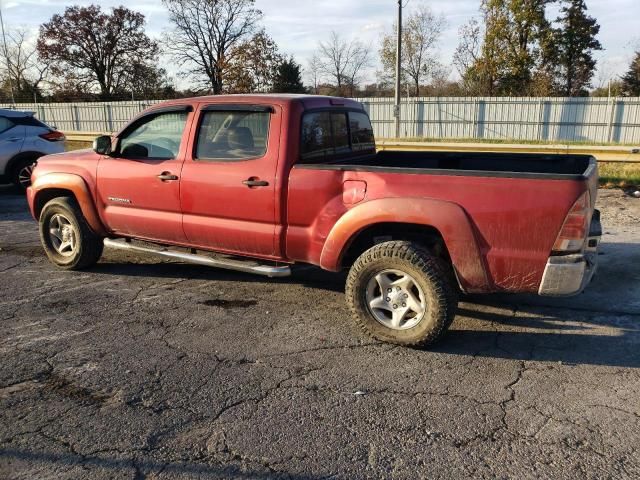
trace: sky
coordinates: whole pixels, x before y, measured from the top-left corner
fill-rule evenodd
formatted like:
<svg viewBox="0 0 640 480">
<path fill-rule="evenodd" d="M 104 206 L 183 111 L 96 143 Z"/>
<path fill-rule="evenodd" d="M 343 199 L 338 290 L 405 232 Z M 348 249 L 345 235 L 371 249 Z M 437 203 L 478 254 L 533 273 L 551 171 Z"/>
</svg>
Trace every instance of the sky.
<svg viewBox="0 0 640 480">
<path fill-rule="evenodd" d="M 390 30 L 396 15 L 397 1 L 390 0 L 256 0 L 256 6 L 265 14 L 262 22 L 268 33 L 275 39 L 283 53 L 294 56 L 296 60 L 304 66 L 317 47 L 319 41 L 327 39 L 332 31 L 336 31 L 346 39 L 357 39 L 371 47 L 377 63 L 377 52 L 381 36 Z M 610 78 L 614 79 L 625 72 L 632 58 L 634 50 L 640 47 L 640 0 L 586 0 L 590 15 L 597 19 L 601 27 L 599 39 L 605 51 L 595 53 L 598 60 L 598 71 L 592 80 L 595 87 L 605 85 Z M 159 0 L 138 0 L 129 2 L 106 0 L 95 1 L 31 0 L 0 0 L 6 28 L 22 26 L 31 29 L 37 34 L 37 27 L 56 13 L 62 13 L 67 6 L 98 3 L 105 9 L 125 3 L 127 7 L 142 12 L 147 18 L 146 31 L 152 37 L 157 38 L 170 27 L 166 11 Z M 458 43 L 458 29 L 474 16 L 479 17 L 480 0 L 405 0 L 405 14 L 410 14 L 411 10 L 422 4 L 429 6 L 436 14 L 443 14 L 448 22 L 439 46 L 440 57 L 444 64 L 451 66 L 451 79 L 458 77 L 450 61 Z M 366 74 L 366 83 L 375 82 L 377 66 L 373 65 Z M 172 74 L 176 74 L 169 60 L 163 58 L 160 63 Z M 180 87 L 188 86 L 184 80 L 177 80 Z M 554 18 L 558 15 L 551 11 L 549 17 Z"/>
</svg>

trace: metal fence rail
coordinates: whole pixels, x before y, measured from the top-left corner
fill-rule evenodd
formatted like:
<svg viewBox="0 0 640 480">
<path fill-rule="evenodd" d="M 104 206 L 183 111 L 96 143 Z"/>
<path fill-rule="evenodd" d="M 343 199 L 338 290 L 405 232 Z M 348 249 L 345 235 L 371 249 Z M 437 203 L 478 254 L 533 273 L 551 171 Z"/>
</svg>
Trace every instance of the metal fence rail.
<svg viewBox="0 0 640 480">
<path fill-rule="evenodd" d="M 541 98 L 519 97 L 426 97 L 406 100 L 402 106 L 401 129 L 402 137 L 431 138 L 506 139 L 536 141 L 578 141 L 598 143 L 640 143 L 640 97 L 616 98 L 559 98 L 545 97 Z M 393 136 L 393 100 L 385 98 L 359 99 L 368 111 L 378 138 L 388 138 Z"/>
<path fill-rule="evenodd" d="M 631 143 L 640 144 L 640 97 L 614 98 L 522 97 L 420 97 L 403 100 L 401 130 L 403 137 L 449 139 L 464 138 L 564 142 L 562 141 L 601 143 Z M 12 108 L 34 111 L 37 117 L 63 131 L 116 131 L 141 110 L 159 101 L 139 101 L 51 104 L 34 104 L 0 105 L 0 108 Z M 393 136 L 393 98 L 360 98 L 372 120 L 376 136 L 381 139 Z"/>
</svg>

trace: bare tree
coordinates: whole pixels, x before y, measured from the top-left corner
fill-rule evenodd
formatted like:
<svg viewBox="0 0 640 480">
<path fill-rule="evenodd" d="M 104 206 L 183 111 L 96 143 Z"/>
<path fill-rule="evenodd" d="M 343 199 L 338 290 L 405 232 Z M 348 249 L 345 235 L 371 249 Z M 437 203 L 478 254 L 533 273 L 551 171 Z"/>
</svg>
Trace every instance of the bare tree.
<svg viewBox="0 0 640 480">
<path fill-rule="evenodd" d="M 461 26 L 458 31 L 460 42 L 455 51 L 453 57 L 453 64 L 463 78 L 466 73 L 478 60 L 482 53 L 482 30 L 480 24 L 477 19 L 473 18 L 468 23 Z"/>
<path fill-rule="evenodd" d="M 472 18 L 469 22 L 459 28 L 459 43 L 453 55 L 453 63 L 461 77 L 461 87 L 466 94 L 476 95 L 484 93 L 486 82 L 483 82 L 481 70 L 477 68 L 482 57 L 483 41 L 483 30 L 478 19 Z"/>
<path fill-rule="evenodd" d="M 421 5 L 415 12 L 408 17 L 403 27 L 402 38 L 403 45 L 402 66 L 402 75 L 413 84 L 415 96 L 419 96 L 421 82 L 430 77 L 440 64 L 435 50 L 446 25 L 446 21 L 442 15 L 435 15 L 428 7 Z M 393 32 L 383 36 L 380 51 L 381 60 L 386 76 L 391 77 L 395 74 L 397 25 L 394 25 Z"/>
<path fill-rule="evenodd" d="M 204 77 L 204 82 L 214 94 L 222 94 L 225 82 L 225 76 L 234 56 L 238 54 L 238 46 L 253 34 L 262 15 L 261 11 L 255 8 L 255 0 L 162 0 L 169 13 L 170 20 L 174 29 L 166 35 L 164 44 L 167 51 L 180 65 L 189 68 L 183 74 Z"/>
<path fill-rule="evenodd" d="M 313 87 L 314 94 L 318 95 L 319 89 L 319 83 L 321 82 L 322 64 L 320 59 L 316 53 L 307 61 L 307 75 Z"/>
<path fill-rule="evenodd" d="M 320 42 L 318 46 L 321 67 L 321 71 L 326 74 L 335 81 L 338 90 L 342 95 L 344 86 L 349 88 L 350 94 L 352 97 L 363 70 L 370 65 L 370 51 L 365 45 L 355 39 L 350 42 L 345 41 L 334 31 L 327 42 Z"/>
<path fill-rule="evenodd" d="M 3 73 L 5 77 L 10 77 L 12 85 L 19 93 L 31 95 L 37 94 L 44 80 L 49 69 L 49 64 L 38 60 L 36 45 L 26 29 L 22 28 L 16 28 L 7 32 L 7 49 L 0 49 L 1 65 L 5 68 Z"/>
</svg>

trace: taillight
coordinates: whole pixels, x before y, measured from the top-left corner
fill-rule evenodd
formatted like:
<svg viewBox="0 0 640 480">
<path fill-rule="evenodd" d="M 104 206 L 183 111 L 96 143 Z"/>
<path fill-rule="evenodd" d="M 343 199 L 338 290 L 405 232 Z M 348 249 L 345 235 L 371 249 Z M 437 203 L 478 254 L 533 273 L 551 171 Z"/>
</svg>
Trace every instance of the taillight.
<svg viewBox="0 0 640 480">
<path fill-rule="evenodd" d="M 62 132 L 55 130 L 45 133 L 41 134 L 38 136 L 48 141 L 54 142 L 55 141 L 63 141 L 65 140 L 65 136 Z"/>
<path fill-rule="evenodd" d="M 563 225 L 553 247 L 553 251 L 556 253 L 576 252 L 581 250 L 588 234 L 591 213 L 589 192 L 586 192 L 579 197 L 570 210 L 566 217 Z"/>
</svg>

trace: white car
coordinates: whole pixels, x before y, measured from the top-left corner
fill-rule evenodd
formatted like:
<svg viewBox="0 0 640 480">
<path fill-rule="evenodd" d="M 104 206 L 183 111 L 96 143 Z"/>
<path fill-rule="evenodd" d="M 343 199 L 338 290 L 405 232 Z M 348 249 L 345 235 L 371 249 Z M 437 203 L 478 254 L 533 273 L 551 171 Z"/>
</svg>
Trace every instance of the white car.
<svg viewBox="0 0 640 480">
<path fill-rule="evenodd" d="M 64 152 L 64 134 L 36 119 L 33 112 L 29 112 L 0 109 L 0 183 L 12 183 L 24 189 L 30 185 L 30 179 L 33 166 L 37 159 L 44 155 Z"/>
</svg>

